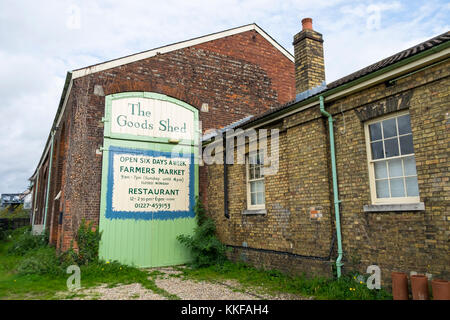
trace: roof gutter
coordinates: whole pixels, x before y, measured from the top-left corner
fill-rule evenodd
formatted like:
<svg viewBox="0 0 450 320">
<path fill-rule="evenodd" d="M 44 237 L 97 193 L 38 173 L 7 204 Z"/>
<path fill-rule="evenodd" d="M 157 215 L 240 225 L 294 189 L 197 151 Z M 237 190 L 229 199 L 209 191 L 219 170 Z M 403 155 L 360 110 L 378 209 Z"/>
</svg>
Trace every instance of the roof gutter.
<svg viewBox="0 0 450 320">
<path fill-rule="evenodd" d="M 52 130 L 51 135 L 51 149 L 50 153 L 49 166 L 47 182 L 47 187 L 45 203 L 44 219 L 43 224 L 43 230 L 45 231 L 48 210 L 49 198 L 51 183 L 52 163 L 53 158 L 54 140 L 55 130 Z"/>
</svg>

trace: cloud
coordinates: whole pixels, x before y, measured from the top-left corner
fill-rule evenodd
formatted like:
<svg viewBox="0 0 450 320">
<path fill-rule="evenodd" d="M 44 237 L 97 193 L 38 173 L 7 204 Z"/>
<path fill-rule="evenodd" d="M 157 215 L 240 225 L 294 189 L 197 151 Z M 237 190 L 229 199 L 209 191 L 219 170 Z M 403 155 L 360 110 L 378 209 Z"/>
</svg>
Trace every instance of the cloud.
<svg viewBox="0 0 450 320">
<path fill-rule="evenodd" d="M 0 4 L 0 75 L 0 193 L 23 191 L 28 184 L 27 179 L 33 172 L 42 153 L 59 101 L 67 71 L 157 47 L 254 22 L 260 26 L 289 51 L 293 53 L 292 38 L 301 28 L 301 19 L 305 17 L 313 18 L 314 29 L 322 33 L 324 38 L 326 78 L 330 82 L 449 29 L 448 21 L 450 6 L 446 1 L 417 1 L 297 0 L 272 1 L 266 0 L 231 0 L 227 1 L 199 0 L 184 1 L 180 0 L 150 1 L 131 0 L 73 1 L 68 0 L 22 1 L 2 0 Z"/>
</svg>

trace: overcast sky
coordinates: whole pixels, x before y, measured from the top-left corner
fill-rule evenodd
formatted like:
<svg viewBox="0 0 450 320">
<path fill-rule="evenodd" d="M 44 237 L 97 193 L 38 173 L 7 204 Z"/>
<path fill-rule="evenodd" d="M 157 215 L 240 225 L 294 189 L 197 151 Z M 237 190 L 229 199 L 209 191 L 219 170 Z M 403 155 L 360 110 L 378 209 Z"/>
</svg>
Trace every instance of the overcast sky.
<svg viewBox="0 0 450 320">
<path fill-rule="evenodd" d="M 285 48 L 293 54 L 292 40 L 294 34 L 301 30 L 301 18 L 312 17 L 314 29 L 323 34 L 324 42 L 326 81 L 330 82 L 411 46 L 449 30 L 450 6 L 449 1 L 398 1 L 282 0 L 239 0 L 229 1 L 199 0 L 93 1 L 36 1 L 0 0 L 0 193 L 13 193 L 25 190 L 40 158 L 58 105 L 67 71 L 161 46 L 255 22 Z"/>
</svg>

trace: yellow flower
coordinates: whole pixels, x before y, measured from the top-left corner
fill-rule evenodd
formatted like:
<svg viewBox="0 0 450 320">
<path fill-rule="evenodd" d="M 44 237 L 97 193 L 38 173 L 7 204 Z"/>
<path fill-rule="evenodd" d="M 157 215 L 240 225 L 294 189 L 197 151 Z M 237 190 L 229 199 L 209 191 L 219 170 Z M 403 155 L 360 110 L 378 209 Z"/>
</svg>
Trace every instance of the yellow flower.
<svg viewBox="0 0 450 320">
<path fill-rule="evenodd" d="M 104 269 L 105 268 L 102 268 L 102 272 Z"/>
<path fill-rule="evenodd" d="M 363 284 L 362 280 L 361 282 L 360 280 L 360 284 Z"/>
<path fill-rule="evenodd" d="M 111 262 L 107 261 L 106 264 L 109 264 Z"/>
</svg>

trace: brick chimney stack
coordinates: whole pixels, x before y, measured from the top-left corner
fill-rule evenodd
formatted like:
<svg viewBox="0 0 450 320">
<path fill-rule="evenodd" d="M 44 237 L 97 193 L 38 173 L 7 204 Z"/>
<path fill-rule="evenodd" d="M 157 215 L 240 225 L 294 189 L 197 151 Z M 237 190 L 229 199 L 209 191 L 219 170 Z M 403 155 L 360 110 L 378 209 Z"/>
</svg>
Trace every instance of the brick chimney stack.
<svg viewBox="0 0 450 320">
<path fill-rule="evenodd" d="M 297 94 L 321 85 L 325 80 L 324 56 L 323 51 L 323 42 L 322 35 L 312 29 L 312 18 L 304 18 L 302 21 L 302 31 L 295 35 L 293 43 L 294 47 L 295 65 L 296 93 Z"/>
</svg>

